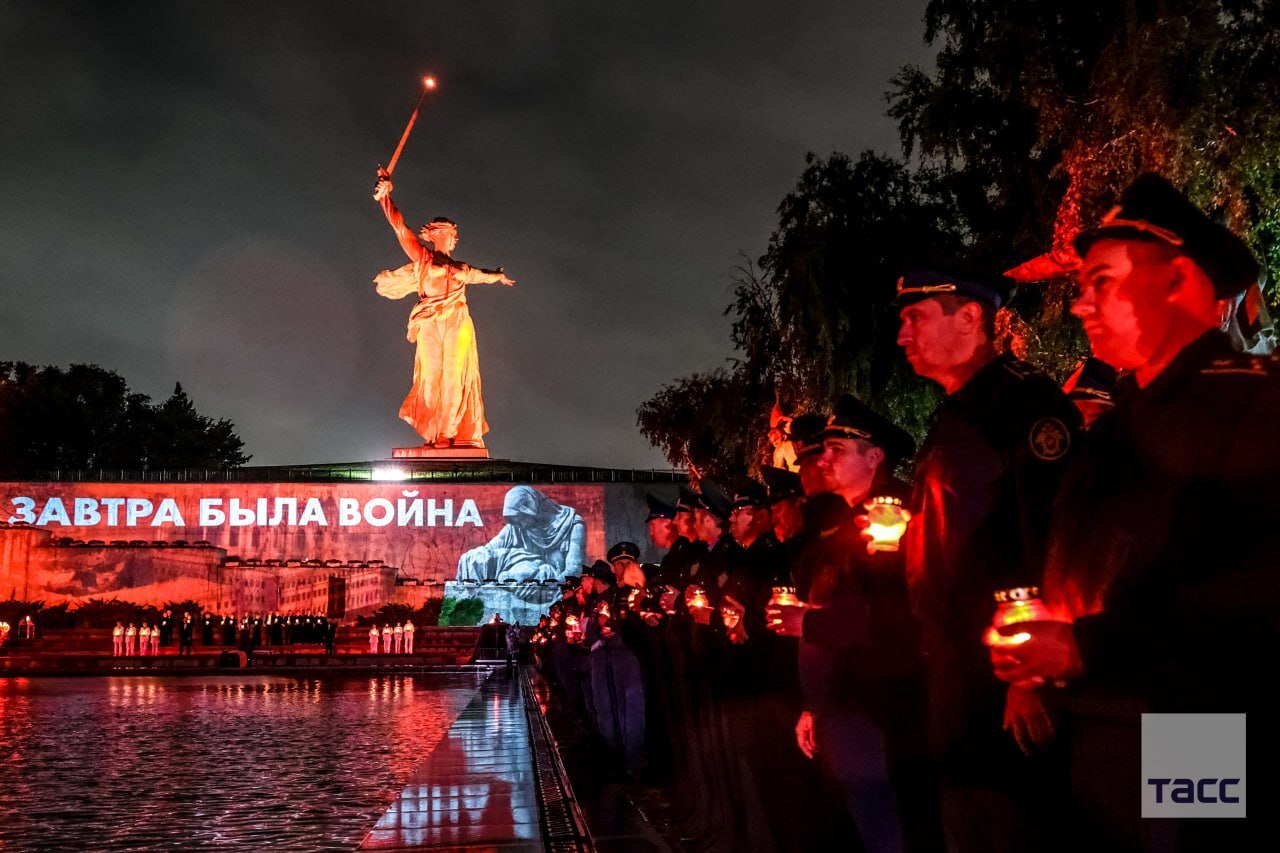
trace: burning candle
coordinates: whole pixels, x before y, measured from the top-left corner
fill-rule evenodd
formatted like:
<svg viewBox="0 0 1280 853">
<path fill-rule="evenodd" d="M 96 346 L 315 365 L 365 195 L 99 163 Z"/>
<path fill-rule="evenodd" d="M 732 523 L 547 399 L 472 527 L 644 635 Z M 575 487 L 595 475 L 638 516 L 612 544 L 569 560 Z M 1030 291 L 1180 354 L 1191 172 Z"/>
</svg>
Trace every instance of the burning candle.
<svg viewBox="0 0 1280 853">
<path fill-rule="evenodd" d="M 700 587 L 695 585 L 686 590 L 687 604 L 688 608 L 695 608 L 700 609 L 710 607 L 710 602 L 704 590 Z"/>
<path fill-rule="evenodd" d="M 767 606 L 797 606 L 801 603 L 795 594 L 795 588 L 791 587 L 773 587 L 771 597 L 767 603 Z"/>
<path fill-rule="evenodd" d="M 627 607 L 635 611 L 635 609 L 643 591 L 638 587 L 632 589 L 628 596 L 627 603 Z"/>
<path fill-rule="evenodd" d="M 771 597 L 767 603 L 766 608 L 782 606 L 799 606 L 801 603 L 795 593 L 795 588 L 791 587 L 777 586 L 779 587 L 772 587 L 772 593 Z M 782 624 L 782 619 L 778 618 L 769 618 L 769 626 L 778 626 Z"/>
<path fill-rule="evenodd" d="M 731 630 L 737 627 L 741 620 L 741 613 L 739 609 L 733 605 L 725 604 L 720 609 L 721 618 L 725 628 Z"/>
<path fill-rule="evenodd" d="M 867 513 L 867 532 L 870 536 L 869 550 L 873 552 L 898 550 L 900 541 L 906 530 L 911 514 L 903 507 L 900 499 L 888 496 L 876 496 L 863 503 Z"/>
<path fill-rule="evenodd" d="M 996 591 L 993 596 L 997 604 L 991 627 L 984 634 L 984 642 L 989 646 L 1014 646 L 1027 642 L 1032 636 L 1027 632 L 1018 632 L 1011 635 L 1001 633 L 1000 629 L 1010 625 L 1027 622 L 1049 621 L 1052 617 L 1039 595 L 1039 587 L 1029 586 Z"/>
</svg>

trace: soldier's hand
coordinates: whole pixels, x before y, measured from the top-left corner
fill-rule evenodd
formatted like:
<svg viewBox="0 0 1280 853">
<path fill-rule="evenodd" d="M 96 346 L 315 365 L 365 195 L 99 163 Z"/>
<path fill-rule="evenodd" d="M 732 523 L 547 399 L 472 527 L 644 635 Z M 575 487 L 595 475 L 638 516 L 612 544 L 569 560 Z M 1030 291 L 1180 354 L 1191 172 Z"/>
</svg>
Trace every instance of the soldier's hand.
<svg viewBox="0 0 1280 853">
<path fill-rule="evenodd" d="M 806 711 L 801 714 L 795 727 L 795 732 L 798 746 L 807 758 L 813 759 L 817 751 L 814 733 L 814 720 L 812 714 Z"/>
<path fill-rule="evenodd" d="M 390 179 L 384 171 L 380 170 L 379 178 L 375 184 L 373 195 L 374 201 L 381 201 L 391 193 L 393 185 Z"/>
<path fill-rule="evenodd" d="M 689 607 L 688 610 L 694 621 L 700 625 L 710 625 L 711 617 L 712 608 L 703 606 L 705 607 Z"/>
<path fill-rule="evenodd" d="M 674 587 L 668 585 L 664 587 L 664 591 L 660 597 L 659 603 L 662 610 L 667 613 L 674 613 L 677 599 L 681 592 Z"/>
<path fill-rule="evenodd" d="M 1046 682 L 1074 678 L 1083 674 L 1084 669 L 1075 640 L 1071 623 L 1047 620 L 1014 623 L 995 629 L 989 629 L 984 640 L 989 647 L 993 669 L 997 677 L 1011 684 L 1025 686 L 1039 686 Z"/>
<path fill-rule="evenodd" d="M 1051 744 L 1055 736 L 1053 723 L 1039 693 L 1035 690 L 1025 689 L 1016 685 L 1010 685 L 1007 692 L 1003 723 L 1004 730 L 1010 731 L 1020 749 L 1028 756 L 1045 749 Z"/>
<path fill-rule="evenodd" d="M 643 612 L 641 617 L 645 624 L 650 627 L 655 627 L 662 621 L 662 614 L 649 612 Z"/>
</svg>

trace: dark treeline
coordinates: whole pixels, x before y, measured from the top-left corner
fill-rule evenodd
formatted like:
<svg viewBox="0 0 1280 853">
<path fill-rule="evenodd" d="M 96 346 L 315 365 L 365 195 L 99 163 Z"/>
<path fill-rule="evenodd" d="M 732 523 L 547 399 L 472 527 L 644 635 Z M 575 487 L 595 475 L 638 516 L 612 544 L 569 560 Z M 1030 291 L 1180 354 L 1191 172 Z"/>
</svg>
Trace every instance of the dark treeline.
<svg viewBox="0 0 1280 853">
<path fill-rule="evenodd" d="M 241 466 L 250 458 L 231 421 L 200 414 L 178 383 L 168 399 L 155 404 L 149 396 L 131 390 L 125 379 L 115 372 L 95 365 L 37 366 L 19 362 L 0 362 L 0 473 L 20 477 L 67 469 L 223 469 Z"/>
</svg>

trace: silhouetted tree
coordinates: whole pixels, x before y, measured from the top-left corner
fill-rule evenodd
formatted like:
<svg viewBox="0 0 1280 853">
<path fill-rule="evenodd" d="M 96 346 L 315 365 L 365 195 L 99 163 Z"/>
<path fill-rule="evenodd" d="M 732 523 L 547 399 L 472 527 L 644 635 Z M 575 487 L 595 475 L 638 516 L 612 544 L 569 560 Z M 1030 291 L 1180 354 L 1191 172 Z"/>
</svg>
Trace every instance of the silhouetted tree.
<svg viewBox="0 0 1280 853">
<path fill-rule="evenodd" d="M 0 471 L 19 477 L 59 469 L 231 468 L 249 460 L 231 422 L 200 416 L 179 385 L 169 399 L 157 406 L 146 395 L 133 392 L 118 373 L 93 365 L 73 365 L 65 370 L 55 366 L 35 366 L 20 362 L 0 362 Z"/>
</svg>

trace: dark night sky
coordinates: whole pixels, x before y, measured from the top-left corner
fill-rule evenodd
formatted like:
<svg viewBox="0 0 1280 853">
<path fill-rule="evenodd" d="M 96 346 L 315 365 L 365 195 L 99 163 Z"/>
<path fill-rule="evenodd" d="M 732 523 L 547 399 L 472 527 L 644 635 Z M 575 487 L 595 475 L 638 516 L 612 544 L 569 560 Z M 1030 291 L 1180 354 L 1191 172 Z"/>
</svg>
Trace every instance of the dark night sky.
<svg viewBox="0 0 1280 853">
<path fill-rule="evenodd" d="M 635 408 L 668 380 L 722 364 L 730 354 L 726 306 L 734 266 L 763 252 L 781 199 L 796 183 L 806 151 L 899 150 L 882 95 L 900 64 L 929 61 L 921 21 L 925 0 L 770 2 L 200 2 L 25 2 L 0 4 L 0 359 L 60 364 L 90 361 L 119 371 L 138 390 L 163 399 L 180 380 L 201 412 L 234 420 L 256 465 L 377 459 L 417 438 L 395 415 L 409 384 L 412 352 L 403 331 L 413 301 L 377 297 L 371 278 L 406 261 L 370 194 L 376 165 L 389 159 L 426 71 L 441 78 L 397 168 L 395 198 L 412 226 L 441 213 L 460 222 L 459 258 L 481 266 L 504 265 L 518 286 L 471 288 L 493 455 L 555 463 L 666 467 L 635 429 Z"/>
</svg>

